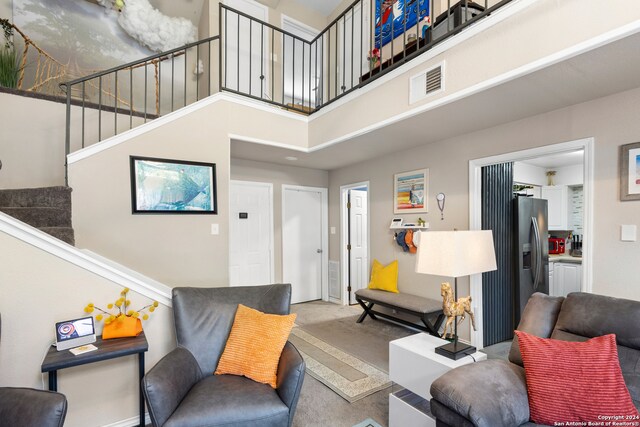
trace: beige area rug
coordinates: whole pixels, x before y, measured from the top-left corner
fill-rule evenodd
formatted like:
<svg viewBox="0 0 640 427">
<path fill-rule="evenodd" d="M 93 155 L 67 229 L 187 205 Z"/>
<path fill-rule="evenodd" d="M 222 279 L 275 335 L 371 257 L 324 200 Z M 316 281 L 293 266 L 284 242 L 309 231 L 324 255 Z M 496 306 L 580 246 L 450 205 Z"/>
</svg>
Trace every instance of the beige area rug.
<svg viewBox="0 0 640 427">
<path fill-rule="evenodd" d="M 305 360 L 307 373 L 321 382 L 347 401 L 352 403 L 385 388 L 392 386 L 388 374 L 373 366 L 311 335 L 296 325 L 292 330 L 289 340 L 294 344 Z"/>
</svg>

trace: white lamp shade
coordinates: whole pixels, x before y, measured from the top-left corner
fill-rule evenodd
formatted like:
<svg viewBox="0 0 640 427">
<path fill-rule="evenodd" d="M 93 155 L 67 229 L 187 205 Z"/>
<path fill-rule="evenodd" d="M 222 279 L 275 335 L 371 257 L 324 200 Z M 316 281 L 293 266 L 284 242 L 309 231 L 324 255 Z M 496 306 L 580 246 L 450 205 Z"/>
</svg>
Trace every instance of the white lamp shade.
<svg viewBox="0 0 640 427">
<path fill-rule="evenodd" d="M 496 260 L 492 234 L 491 230 L 472 231 L 431 231 L 422 233 L 417 253 L 415 271 L 419 273 L 452 277 L 459 277 L 496 270 Z"/>
</svg>

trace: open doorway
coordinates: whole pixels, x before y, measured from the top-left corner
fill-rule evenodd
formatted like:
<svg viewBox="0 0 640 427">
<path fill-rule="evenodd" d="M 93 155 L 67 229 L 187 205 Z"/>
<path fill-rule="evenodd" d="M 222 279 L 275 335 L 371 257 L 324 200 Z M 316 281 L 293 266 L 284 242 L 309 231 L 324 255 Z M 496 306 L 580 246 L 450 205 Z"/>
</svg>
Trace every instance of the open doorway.
<svg viewBox="0 0 640 427">
<path fill-rule="evenodd" d="M 593 138 L 579 140 L 470 161 L 470 229 L 483 229 L 482 204 L 484 193 L 482 186 L 482 172 L 485 167 L 508 163 L 521 171 L 515 172 L 513 182 L 517 186 L 512 189 L 523 193 L 522 197 L 535 196 L 545 199 L 553 211 L 549 218 L 549 231 L 540 239 L 546 244 L 544 249 L 548 252 L 549 237 L 557 236 L 567 242 L 569 236 L 579 235 L 579 244 L 574 244 L 571 238 L 569 244 L 573 244 L 573 249 L 579 249 L 574 259 L 562 280 L 557 281 L 551 264 L 544 278 L 549 293 L 558 295 L 565 293 L 564 285 L 560 286 L 560 282 L 572 282 L 574 289 L 565 289 L 570 291 L 592 292 L 593 214 Z M 477 332 L 472 331 L 471 342 L 480 349 L 493 342 L 485 342 L 486 332 L 495 327 L 494 319 L 490 318 L 496 311 L 495 307 L 487 309 L 485 298 L 492 292 L 483 286 L 483 275 L 475 275 L 471 277 L 470 289 L 476 315 Z M 522 170 L 530 171 L 535 170 L 543 174 L 544 179 L 537 178 L 537 185 L 532 185 L 532 178 L 523 177 Z M 569 209 L 570 203 L 578 203 L 578 198 L 581 205 L 579 218 L 571 215 L 574 211 Z M 562 167 L 562 172 L 573 177 L 565 183 L 558 179 Z M 573 156 L 581 158 L 580 173 L 575 173 L 579 166 L 569 159 Z M 556 172 L 550 176 L 555 178 L 554 185 L 549 185 L 547 172 Z M 513 307 L 508 307 L 502 311 L 513 313 Z M 558 197 L 557 192 L 565 192 L 565 197 Z M 562 221 L 558 224 L 552 223 L 556 218 Z M 572 252 L 566 253 L 566 247 L 564 256 L 570 257 Z M 511 304 L 515 304 L 515 299 L 510 299 Z M 580 264 L 580 275 L 576 274 Z M 518 251 L 514 244 L 512 251 Z M 509 254 L 517 259 L 514 252 Z M 513 278 L 517 275 L 514 269 Z"/>
<path fill-rule="evenodd" d="M 282 30 L 297 37 L 283 36 L 283 86 L 284 104 L 289 105 L 307 106 L 311 107 L 317 105 L 316 98 L 319 82 L 319 75 L 318 52 L 322 52 L 322 38 L 318 39 L 312 46 L 303 41 L 312 42 L 320 31 L 309 26 L 286 15 L 282 15 L 282 21 L 281 26 Z"/>
<path fill-rule="evenodd" d="M 356 291 L 367 287 L 369 278 L 369 221 L 368 217 L 369 205 L 368 197 L 369 191 L 369 181 L 341 186 L 340 192 L 341 196 L 341 243 L 342 295 L 336 297 L 342 300 L 343 304 L 356 304 L 354 295 Z"/>
</svg>

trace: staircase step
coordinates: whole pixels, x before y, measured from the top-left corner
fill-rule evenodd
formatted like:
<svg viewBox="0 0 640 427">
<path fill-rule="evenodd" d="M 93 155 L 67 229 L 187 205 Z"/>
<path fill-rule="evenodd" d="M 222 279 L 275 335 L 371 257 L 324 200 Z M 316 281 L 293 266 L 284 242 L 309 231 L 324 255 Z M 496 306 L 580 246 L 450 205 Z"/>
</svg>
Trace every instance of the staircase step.
<svg viewBox="0 0 640 427">
<path fill-rule="evenodd" d="M 42 207 L 65 208 L 71 206 L 71 187 L 59 186 L 54 187 L 15 189 L 10 189 L 0 190 L 0 206 L 11 207 Z"/>
<path fill-rule="evenodd" d="M 65 208 L 41 207 L 0 207 L 0 211 L 5 213 L 36 228 L 47 227 L 71 227 L 71 211 L 70 207 Z"/>
<path fill-rule="evenodd" d="M 74 232 L 73 228 L 69 227 L 41 227 L 40 230 L 62 241 L 71 245 L 75 245 L 75 239 Z"/>
</svg>

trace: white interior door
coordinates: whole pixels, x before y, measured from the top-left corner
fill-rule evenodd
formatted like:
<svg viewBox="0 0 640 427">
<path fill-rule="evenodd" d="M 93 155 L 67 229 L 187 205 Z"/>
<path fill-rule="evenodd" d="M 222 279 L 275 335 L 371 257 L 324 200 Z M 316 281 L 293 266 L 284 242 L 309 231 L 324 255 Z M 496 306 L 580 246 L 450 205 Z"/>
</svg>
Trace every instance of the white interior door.
<svg viewBox="0 0 640 427">
<path fill-rule="evenodd" d="M 322 299 L 323 261 L 324 242 L 323 235 L 323 195 L 321 190 L 317 189 L 289 188 L 283 187 L 283 223 L 282 227 L 283 265 L 283 281 L 292 285 L 292 295 L 291 302 L 296 303 Z"/>
<path fill-rule="evenodd" d="M 233 12 L 222 9 L 223 21 L 226 25 L 223 30 L 223 42 L 226 48 L 224 55 L 224 82 L 226 88 L 259 97 L 270 97 L 268 89 L 270 88 L 267 77 L 268 69 L 267 47 L 270 37 L 268 29 L 259 23 Z M 268 22 L 268 8 L 252 0 L 224 0 L 224 4 L 261 21 Z"/>
<path fill-rule="evenodd" d="M 350 207 L 349 211 L 350 221 L 350 241 L 351 247 L 350 254 L 351 276 L 351 286 L 352 296 L 355 291 L 368 287 L 369 272 L 368 268 L 369 264 L 368 259 L 368 227 L 368 212 L 367 191 L 359 190 L 349 190 Z"/>
<path fill-rule="evenodd" d="M 266 285 L 273 282 L 273 258 L 272 254 L 273 240 L 272 189 L 272 185 L 267 183 L 235 181 L 231 181 L 230 188 L 230 272 L 230 286 Z"/>
</svg>

